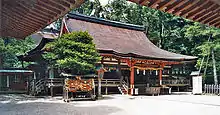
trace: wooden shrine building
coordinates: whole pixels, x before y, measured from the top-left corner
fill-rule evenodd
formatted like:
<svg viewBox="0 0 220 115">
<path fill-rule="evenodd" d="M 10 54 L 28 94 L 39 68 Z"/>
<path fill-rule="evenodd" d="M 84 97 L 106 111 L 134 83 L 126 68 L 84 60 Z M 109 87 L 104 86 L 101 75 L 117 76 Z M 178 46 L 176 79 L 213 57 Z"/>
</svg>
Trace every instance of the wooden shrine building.
<svg viewBox="0 0 220 115">
<path fill-rule="evenodd" d="M 97 67 L 103 67 L 107 70 L 104 74 L 104 79 L 118 79 L 121 84 L 127 85 L 127 87 L 131 92 L 135 88 L 139 88 L 140 91 L 146 87 L 161 86 L 167 86 L 171 87 L 180 86 L 186 87 L 190 86 L 190 79 L 191 79 L 189 75 L 196 61 L 197 57 L 183 55 L 170 52 L 164 50 L 159 48 L 152 43 L 146 36 L 144 32 L 145 28 L 142 26 L 128 24 L 91 17 L 79 14 L 74 14 L 72 13 L 67 15 L 66 19 L 63 19 L 61 31 L 60 33 L 62 34 L 75 31 L 88 31 L 91 36 L 93 36 L 94 42 L 99 53 L 102 56 L 101 61 L 96 64 Z M 20 57 L 21 60 L 31 61 L 38 55 L 43 52 L 43 48 L 48 39 L 44 37 L 38 47 L 26 55 Z M 48 73 L 43 75 L 48 77 L 45 78 L 57 78 L 58 76 L 57 71 L 51 75 L 50 69 Z"/>
<path fill-rule="evenodd" d="M 196 60 L 197 57 L 183 55 L 170 52 L 161 49 L 154 45 L 146 36 L 144 32 L 144 27 L 136 25 L 128 24 L 96 18 L 91 17 L 79 14 L 68 14 L 66 19 L 62 22 L 64 26 L 62 32 L 82 31 L 87 31 L 93 36 L 97 49 L 102 57 L 102 60 L 97 64 L 98 66 L 103 65 L 107 69 L 112 68 L 119 72 L 122 77 L 120 78 L 130 83 L 129 88 L 132 89 L 140 86 L 146 87 L 146 84 L 156 85 L 159 86 L 163 85 L 168 84 L 172 85 L 172 83 L 168 83 L 169 78 L 163 82 L 163 79 L 166 79 L 165 77 L 163 78 L 163 73 L 168 75 L 172 74 L 171 70 L 172 66 L 177 65 L 185 65 Z M 180 71 L 184 73 L 183 66 Z M 149 79 L 154 76 L 155 78 Z M 153 79 L 155 83 L 153 84 Z"/>
<path fill-rule="evenodd" d="M 2 68 L 4 69 L 0 69 L 0 93 L 28 93 L 29 90 L 27 89 L 29 88 L 28 85 L 29 79 L 30 79 L 34 76 L 34 72 L 26 69 L 12 68 Z"/>
</svg>

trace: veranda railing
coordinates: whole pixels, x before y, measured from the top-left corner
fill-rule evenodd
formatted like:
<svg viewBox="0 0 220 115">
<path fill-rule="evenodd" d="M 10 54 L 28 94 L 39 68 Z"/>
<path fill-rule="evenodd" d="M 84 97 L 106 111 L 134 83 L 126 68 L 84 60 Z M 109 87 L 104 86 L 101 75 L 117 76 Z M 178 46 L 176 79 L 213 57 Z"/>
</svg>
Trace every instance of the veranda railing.
<svg viewBox="0 0 220 115">
<path fill-rule="evenodd" d="M 209 94 L 220 95 L 220 84 L 216 85 L 212 84 L 205 84 L 204 86 L 204 90 L 202 91 L 206 94 Z"/>
<path fill-rule="evenodd" d="M 162 84 L 165 85 L 172 85 L 176 84 L 189 85 L 190 84 L 190 80 L 162 80 Z M 149 83 L 152 84 L 159 84 L 159 80 L 149 80 Z"/>
</svg>

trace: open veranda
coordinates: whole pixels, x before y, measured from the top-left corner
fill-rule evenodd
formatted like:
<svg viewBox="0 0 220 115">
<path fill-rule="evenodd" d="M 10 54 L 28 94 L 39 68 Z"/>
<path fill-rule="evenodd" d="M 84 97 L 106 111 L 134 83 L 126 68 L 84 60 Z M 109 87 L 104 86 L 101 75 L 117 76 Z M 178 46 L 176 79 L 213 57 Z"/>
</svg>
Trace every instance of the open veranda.
<svg viewBox="0 0 220 115">
<path fill-rule="evenodd" d="M 174 115 L 219 115 L 220 103 L 219 105 L 220 99 L 218 96 L 194 95 L 182 93 L 181 95 L 174 95 L 176 94 L 171 95 L 157 96 L 136 96 L 114 95 L 107 95 L 102 99 L 95 101 L 87 101 L 83 100 L 79 101 L 72 101 L 68 103 L 63 102 L 62 97 L 39 97 L 41 98 L 27 96 L 27 95 L 12 94 L 4 95 L 0 95 L 0 107 L 1 115 L 71 115 L 69 114 L 76 115 L 125 115 Z"/>
</svg>

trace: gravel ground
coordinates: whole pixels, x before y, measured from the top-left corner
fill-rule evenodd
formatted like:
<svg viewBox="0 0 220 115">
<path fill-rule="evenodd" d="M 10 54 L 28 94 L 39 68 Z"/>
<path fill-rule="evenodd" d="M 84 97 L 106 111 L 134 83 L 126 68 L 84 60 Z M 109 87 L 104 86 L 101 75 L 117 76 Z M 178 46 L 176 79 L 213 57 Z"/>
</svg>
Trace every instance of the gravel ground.
<svg viewBox="0 0 220 115">
<path fill-rule="evenodd" d="M 104 98 L 96 101 L 71 101 L 70 103 L 66 103 L 62 101 L 62 97 L 41 97 L 37 98 L 24 95 L 17 95 L 12 94 L 8 95 L 0 95 L 0 115 L 220 115 L 219 111 L 220 109 L 220 97 L 216 96 L 211 96 L 189 95 L 178 95 L 156 96 L 134 96 L 136 97 L 117 95 L 112 95 L 104 96 Z"/>
</svg>

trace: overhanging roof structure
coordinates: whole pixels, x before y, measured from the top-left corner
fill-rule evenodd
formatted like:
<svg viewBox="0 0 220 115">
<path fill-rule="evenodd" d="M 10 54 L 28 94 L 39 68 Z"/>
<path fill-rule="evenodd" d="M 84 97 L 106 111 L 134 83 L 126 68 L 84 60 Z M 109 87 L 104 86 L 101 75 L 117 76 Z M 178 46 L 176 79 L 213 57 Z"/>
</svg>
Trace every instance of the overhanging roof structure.
<svg viewBox="0 0 220 115">
<path fill-rule="evenodd" d="M 194 60 L 198 58 L 196 57 L 183 55 L 169 52 L 161 49 L 156 46 L 148 39 L 143 31 L 145 27 L 135 25 L 120 23 L 121 22 L 110 21 L 98 18 L 95 18 L 79 14 L 75 14 L 71 13 L 70 15 L 69 13 L 67 20 L 65 21 L 64 22 L 69 32 L 76 31 L 88 31 L 91 36 L 93 36 L 96 47 L 99 51 L 101 53 L 110 53 L 119 56 L 126 57 L 141 58 L 146 59 L 167 60 L 178 60 L 176 61 Z"/>
<path fill-rule="evenodd" d="M 42 59 L 42 55 L 40 55 L 44 52 L 44 48 L 47 43 L 54 41 L 54 39 L 57 39 L 59 34 L 59 31 L 52 29 L 44 29 L 40 31 L 31 35 L 32 38 L 38 40 L 39 40 L 37 46 L 26 54 L 24 55 L 20 55 L 16 57 L 21 61 L 34 62 Z"/>
<path fill-rule="evenodd" d="M 141 5 L 142 5 L 146 6 L 163 11 L 174 15 L 179 16 L 199 22 L 212 26 L 218 27 L 219 29 L 220 25 L 220 0 L 127 0 Z"/>
<path fill-rule="evenodd" d="M 1 17 L 0 24 L 0 37 L 8 37 L 23 38 L 31 34 L 40 30 L 52 22 L 56 20 L 70 11 L 70 9 L 75 8 L 79 6 L 83 3 L 84 3 L 84 0 L 0 0 L 0 19 Z"/>
<path fill-rule="evenodd" d="M 8 37 L 23 38 L 29 35 L 38 31 L 59 18 L 64 15 L 73 8 L 80 6 L 86 0 L 0 0 L 0 37 Z M 160 10 L 179 16 L 206 24 L 211 26 L 220 27 L 220 15 L 219 17 L 220 9 L 220 0 L 127 0 L 141 5 L 144 5 L 156 9 Z"/>
</svg>

